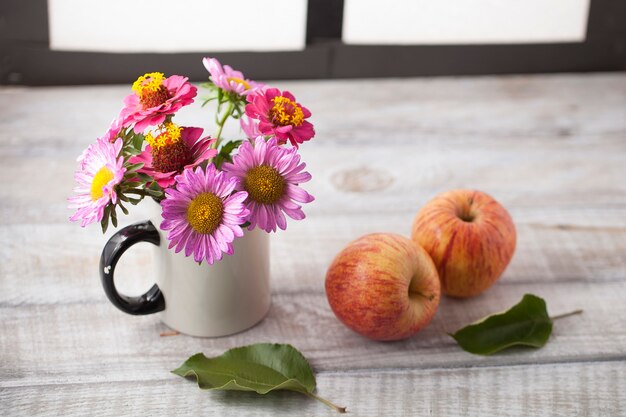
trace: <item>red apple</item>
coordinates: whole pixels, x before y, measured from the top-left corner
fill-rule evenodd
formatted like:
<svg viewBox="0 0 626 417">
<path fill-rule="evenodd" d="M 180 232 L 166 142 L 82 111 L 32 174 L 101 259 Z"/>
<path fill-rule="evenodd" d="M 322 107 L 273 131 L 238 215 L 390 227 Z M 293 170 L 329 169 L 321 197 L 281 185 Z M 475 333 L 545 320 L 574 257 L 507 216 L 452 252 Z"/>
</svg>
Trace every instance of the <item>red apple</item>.
<svg viewBox="0 0 626 417">
<path fill-rule="evenodd" d="M 516 231 L 512 220 L 506 209 L 489 195 L 480 191 L 459 189 L 446 192 L 437 196 L 425 205 L 417 214 L 412 229 L 412 239 L 423 247 L 431 256 L 437 267 L 443 294 L 455 297 L 470 297 L 481 293 L 495 283 L 510 262 L 516 246 Z"/>
<path fill-rule="evenodd" d="M 428 324 L 435 314 L 440 300 L 440 285 L 435 265 L 427 253 L 409 239 L 395 234 L 379 233 L 364 236 L 352 242 L 337 255 L 328 270 L 325 284 L 328 301 L 334 313 L 347 327 L 364 336 L 377 340 L 397 340 L 410 337 Z"/>
</svg>

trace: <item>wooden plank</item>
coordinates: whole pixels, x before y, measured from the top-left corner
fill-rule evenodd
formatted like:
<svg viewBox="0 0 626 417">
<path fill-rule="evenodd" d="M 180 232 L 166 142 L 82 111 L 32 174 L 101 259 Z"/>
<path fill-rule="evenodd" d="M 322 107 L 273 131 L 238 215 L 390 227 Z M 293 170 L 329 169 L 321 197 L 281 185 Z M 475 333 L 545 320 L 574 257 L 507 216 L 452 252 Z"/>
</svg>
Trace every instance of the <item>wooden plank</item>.
<svg viewBox="0 0 626 417">
<path fill-rule="evenodd" d="M 517 253 L 501 282 L 589 281 L 622 279 L 626 277 L 626 209 L 609 207 L 605 208 L 532 207 L 517 209 L 511 202 L 518 231 Z M 113 231 L 102 237 L 97 224 L 84 230 L 66 221 L 68 216 L 61 190 L 53 196 L 59 201 L 53 204 L 54 210 L 44 208 L 35 201 L 40 194 L 34 193 L 27 205 L 10 207 L 13 203 L 4 204 L 0 209 L 5 222 L 18 213 L 17 220 L 32 216 L 34 222 L 0 225 L 0 242 L 4 248 L 0 256 L 0 273 L 10 279 L 0 282 L 0 301 L 11 298 L 17 302 L 33 302 L 34 288 L 66 286 L 61 295 L 68 300 L 99 297 L 99 292 L 87 294 L 93 280 L 97 279 L 97 263 L 103 245 Z M 299 288 L 319 288 L 319 282 L 334 255 L 351 240 L 365 233 L 384 231 L 407 234 L 415 211 L 406 209 L 396 213 L 347 213 L 331 215 L 322 203 L 315 203 L 306 208 L 309 218 L 304 222 L 291 222 L 287 231 L 272 236 L 274 278 L 293 291 Z M 149 267 L 150 251 L 132 250 L 139 258 L 126 257 L 119 267 L 126 271 L 119 276 L 137 277 Z M 305 258 L 299 256 L 285 257 L 280 255 L 291 248 L 308 248 L 311 255 Z M 122 221 L 126 224 L 144 219 L 145 215 L 140 207 Z M 342 204 L 338 198 L 326 200 L 328 204 Z M 48 297 L 54 296 L 55 291 L 42 291 Z M 392 206 L 400 203 L 402 197 L 397 197 Z M 346 201 L 357 200 L 356 196 L 348 196 Z M 52 220 L 56 223 L 37 223 Z M 10 285 L 15 292 L 7 291 Z"/>
<path fill-rule="evenodd" d="M 610 74 L 507 76 L 492 77 L 450 78 L 281 82 L 273 83 L 279 87 L 295 92 L 298 99 L 312 110 L 317 133 L 314 143 L 316 148 L 323 143 L 338 145 L 370 143 L 380 149 L 402 143 L 422 142 L 433 146 L 438 144 L 488 141 L 490 146 L 506 146 L 510 143 L 531 140 L 532 144 L 567 149 L 573 144 L 595 144 L 624 139 L 626 131 L 624 104 L 626 100 L 625 75 L 618 73 Z M 118 114 L 123 97 L 130 93 L 131 79 L 126 86 L 110 87 L 99 86 L 60 88 L 0 88 L 0 121 L 3 126 L 1 145 L 41 145 L 44 151 L 59 151 L 59 143 L 79 150 L 106 130 L 110 121 Z M 194 104 L 182 110 L 176 118 L 182 123 L 198 124 L 208 128 L 213 125 L 209 110 Z M 232 124 L 227 126 L 227 134 L 238 133 Z"/>
<path fill-rule="evenodd" d="M 520 221 L 520 210 L 516 216 L 518 228 L 518 245 L 513 261 L 501 279 L 499 285 L 535 283 L 622 281 L 626 279 L 626 232 L 621 225 L 626 220 L 626 209 L 571 211 L 548 210 L 525 210 L 523 214 L 527 221 Z M 17 304 L 43 304 L 69 302 L 96 301 L 102 299 L 97 267 L 101 250 L 111 232 L 102 237 L 98 224 L 84 230 L 74 224 L 50 224 L 0 225 L 0 277 L 0 303 Z M 391 216 L 359 215 L 319 215 L 312 207 L 305 222 L 291 222 L 287 231 L 271 237 L 271 253 L 272 277 L 276 290 L 287 292 L 308 291 L 322 291 L 326 269 L 337 252 L 352 239 L 369 232 L 384 231 L 407 234 L 413 214 L 406 213 Z M 150 280 L 152 252 L 148 243 L 133 247 L 120 263 L 117 276 L 122 289 L 138 294 L 151 286 Z M 138 221 L 144 218 L 139 212 L 124 221 Z M 281 255 L 294 249 L 298 248 L 294 256 L 286 257 Z M 308 256 L 299 256 L 300 249 L 307 250 Z"/>
<path fill-rule="evenodd" d="M 158 337 L 166 328 L 156 316 L 132 317 L 119 312 L 106 301 L 98 280 L 96 268 L 101 248 L 111 232 L 102 237 L 97 225 L 83 230 L 67 221 L 66 197 L 71 191 L 75 156 L 111 121 L 129 87 L 0 89 L 0 177 L 9 178 L 0 189 L 0 335 L 0 388 L 0 406 L 15 415 L 50 414 L 138 414 L 197 413 L 266 415 L 323 413 L 323 406 L 285 393 L 259 399 L 252 395 L 206 394 L 166 373 L 197 350 L 213 356 L 233 346 L 263 341 L 291 343 L 303 351 L 320 375 L 320 393 L 340 402 L 342 398 L 356 415 L 616 415 L 626 406 L 623 391 L 626 338 L 622 317 L 626 314 L 626 168 L 622 162 L 626 144 L 626 75 L 608 75 L 368 81 L 283 83 L 314 111 L 318 137 L 301 150 L 315 179 L 307 187 L 318 199 L 306 209 L 307 221 L 290 223 L 288 230 L 272 237 L 273 305 L 268 318 L 250 331 L 227 338 Z M 412 339 L 397 343 L 373 343 L 349 331 L 333 317 L 323 291 L 325 271 L 335 253 L 350 240 L 367 232 L 386 231 L 407 234 L 415 211 L 437 192 L 456 187 L 482 188 L 497 197 L 511 212 L 518 226 L 518 250 L 500 283 L 480 297 L 463 301 L 445 298 L 433 323 Z M 527 291 L 546 297 L 552 315 L 583 307 L 585 314 L 557 322 L 550 344 L 540 350 L 513 352 L 485 358 L 463 353 L 445 333 L 516 302 Z M 136 294 L 150 286 L 151 251 L 148 244 L 131 249 L 133 256 L 119 263 L 118 284 L 126 292 Z M 180 113 L 181 123 L 210 125 L 206 111 L 193 107 Z M 123 220 L 126 224 L 146 217 L 141 207 Z"/>
<path fill-rule="evenodd" d="M 482 416 L 486 415 L 509 416 L 616 416 L 621 414 L 626 406 L 626 362 L 566 363 L 553 365 L 446 369 L 318 373 L 318 394 L 348 408 L 349 415 L 364 416 Z M 129 380 L 112 382 L 104 380 L 93 383 L 82 382 L 83 373 L 54 386 L 34 385 L 26 387 L 1 388 L 0 405 L 12 415 L 74 415 L 107 416 L 123 414 L 128 415 L 179 415 L 262 416 L 335 415 L 330 409 L 318 402 L 295 393 L 271 393 L 263 397 L 252 393 L 205 392 L 196 388 L 195 383 L 164 373 L 151 381 L 135 380 L 129 370 Z"/>
<path fill-rule="evenodd" d="M 12 336 L 0 339 L 0 354 L 2 358 L 0 386 L 26 386 L 36 384 L 54 384 L 72 379 L 75 374 L 80 373 L 82 382 L 144 380 L 158 378 L 161 373 L 178 365 L 188 356 L 201 351 L 208 355 L 217 355 L 231 347 L 264 341 L 293 344 L 305 354 L 318 371 L 345 371 L 359 369 L 389 369 L 398 368 L 431 369 L 435 368 L 555 363 L 573 361 L 626 360 L 626 334 L 623 330 L 623 320 L 626 310 L 623 300 L 626 289 L 626 282 L 600 283 L 499 285 L 479 297 L 467 300 L 444 299 L 433 322 L 414 337 L 403 342 L 383 343 L 370 341 L 345 328 L 334 316 L 322 292 L 285 292 L 276 287 L 270 312 L 262 323 L 250 330 L 230 337 L 208 339 L 183 336 L 159 337 L 159 333 L 168 329 L 155 316 L 135 317 L 119 312 L 105 300 L 54 304 L 1 306 L 0 334 Z M 514 304 L 526 291 L 545 297 L 552 315 L 583 308 L 585 314 L 557 321 L 551 341 L 544 348 L 537 350 L 523 350 L 489 357 L 475 356 L 462 351 L 447 334 L 488 314 L 503 310 Z"/>
<path fill-rule="evenodd" d="M 307 187 L 318 196 L 318 201 L 312 205 L 321 213 L 343 214 L 414 213 L 420 205 L 442 190 L 465 187 L 485 189 L 513 210 L 537 207 L 547 209 L 577 209 L 626 207 L 625 185 L 620 180 L 625 173 L 622 154 L 625 141 L 596 144 L 593 149 L 578 145 L 566 151 L 544 146 L 531 152 L 520 144 L 493 149 L 486 140 L 482 145 L 469 144 L 457 145 L 454 154 L 440 145 L 398 145 L 380 149 L 369 146 L 356 150 L 351 146 L 336 147 L 322 146 L 317 148 L 303 149 L 302 154 L 315 178 Z M 14 178 L 0 194 L 5 200 L 2 205 L 3 211 L 18 208 L 27 210 L 23 216 L 4 216 L 2 223 L 39 223 L 51 221 L 48 217 L 36 216 L 29 210 L 35 201 L 40 201 L 43 212 L 60 215 L 73 185 L 72 175 L 75 168 L 74 160 L 81 151 L 77 148 L 71 154 L 57 155 L 4 155 L 0 174 Z M 44 178 L 33 177 L 32 166 L 36 166 L 48 176 Z M 552 155 L 559 152 L 558 160 Z M 401 160 L 397 155 L 405 155 Z"/>
<path fill-rule="evenodd" d="M 307 187 L 318 199 L 307 208 L 307 222 L 290 222 L 289 231 L 275 235 L 274 270 L 283 271 L 291 289 L 314 287 L 335 253 L 350 240 L 368 232 L 385 231 L 407 234 L 415 212 L 437 192 L 453 187 L 475 187 L 489 191 L 509 208 L 517 224 L 519 236 L 517 253 L 504 279 L 518 282 L 552 280 L 556 281 L 613 280 L 626 277 L 626 191 L 622 182 L 626 169 L 622 162 L 623 142 L 601 142 L 594 147 L 574 146 L 559 153 L 559 159 L 553 164 L 550 159 L 556 149 L 548 151 L 545 146 L 532 152 L 520 144 L 496 150 L 470 144 L 457 147 L 452 155 L 440 146 L 428 146 L 423 152 L 420 145 L 399 145 L 380 150 L 367 146 L 357 153 L 350 147 L 335 148 L 329 153 L 326 145 L 306 151 L 306 158 L 315 178 Z M 0 190 L 0 237 L 6 249 L 0 271 L 9 276 L 21 277 L 20 286 L 27 295 L 31 293 L 21 281 L 41 284 L 41 276 L 45 275 L 61 282 L 44 281 L 56 286 L 65 283 L 69 292 L 85 293 L 79 282 L 95 275 L 94 267 L 104 242 L 96 224 L 85 231 L 67 222 L 66 196 L 71 192 L 74 153 L 70 158 L 64 153 L 28 157 L 29 163 L 23 163 L 25 155 L 17 154 L 0 164 L 0 175 L 15 178 Z M 307 259 L 277 256 L 291 247 L 314 249 Z M 31 164 L 35 165 L 56 181 L 33 181 Z M 61 241 L 69 259 L 48 250 L 51 240 Z M 397 164 L 396 155 L 416 155 L 416 163 Z M 145 218 L 140 208 L 122 222 L 127 224 Z M 136 271 L 135 263 L 146 264 L 148 259 L 132 260 L 130 269 Z M 19 299 L 18 293 L 3 292 L 0 297 L 10 296 Z M 79 246 L 83 252 L 71 251 Z M 9 145 L 2 149 L 13 150 Z M 25 278 L 35 275 L 32 281 Z"/>
</svg>

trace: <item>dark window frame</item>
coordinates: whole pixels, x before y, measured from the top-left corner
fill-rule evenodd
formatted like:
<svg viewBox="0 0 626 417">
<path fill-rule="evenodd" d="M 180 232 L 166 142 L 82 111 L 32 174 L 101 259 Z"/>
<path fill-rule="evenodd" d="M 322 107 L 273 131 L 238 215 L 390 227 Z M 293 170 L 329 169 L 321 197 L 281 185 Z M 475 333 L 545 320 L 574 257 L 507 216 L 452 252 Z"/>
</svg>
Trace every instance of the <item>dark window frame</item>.
<svg viewBox="0 0 626 417">
<path fill-rule="evenodd" d="M 206 72 L 200 62 L 203 56 L 210 55 L 245 71 L 246 75 L 258 79 L 307 79 L 498 74 L 610 71 L 622 71 L 626 69 L 626 2 L 622 0 L 591 0 L 586 41 L 577 43 L 470 45 L 421 45 L 409 46 L 347 45 L 341 42 L 343 0 L 308 0 L 307 45 L 305 50 L 288 52 L 177 53 L 170 54 L 148 53 L 110 53 L 53 51 L 49 50 L 47 0 L 3 0 L 0 4 L 0 84 L 47 85 L 62 85 L 128 83 L 142 73 L 158 70 L 169 74 L 174 73 L 185 74 L 195 81 L 206 80 Z"/>
</svg>

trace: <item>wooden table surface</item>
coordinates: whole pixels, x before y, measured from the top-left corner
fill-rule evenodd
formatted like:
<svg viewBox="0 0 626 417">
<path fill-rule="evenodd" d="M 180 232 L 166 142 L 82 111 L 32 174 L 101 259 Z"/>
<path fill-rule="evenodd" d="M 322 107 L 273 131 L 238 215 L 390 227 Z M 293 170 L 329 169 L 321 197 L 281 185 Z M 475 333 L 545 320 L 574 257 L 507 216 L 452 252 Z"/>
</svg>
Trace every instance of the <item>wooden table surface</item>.
<svg viewBox="0 0 626 417">
<path fill-rule="evenodd" d="M 276 86 L 289 89 L 312 110 L 318 136 L 301 149 L 314 178 L 307 188 L 317 199 L 306 208 L 307 220 L 289 223 L 288 230 L 271 237 L 272 307 L 266 319 L 251 330 L 229 337 L 207 339 L 184 336 L 159 337 L 167 329 L 156 316 L 133 317 L 120 312 L 107 301 L 100 285 L 97 267 L 102 246 L 112 232 L 103 237 L 97 224 L 85 229 L 69 222 L 65 199 L 71 194 L 76 156 L 109 126 L 130 86 L 53 88 L 5 88 L 0 90 L 0 335 L 0 415 L 190 415 L 311 416 L 334 415 L 332 409 L 296 393 L 256 394 L 201 391 L 191 382 L 169 373 L 191 354 L 218 355 L 228 348 L 256 342 L 291 343 L 308 357 L 317 374 L 318 394 L 346 407 L 356 416 L 614 416 L 626 414 L 626 74 L 569 75 L 302 82 L 276 82 Z M 324 294 L 324 276 L 331 259 L 347 242 L 367 232 L 386 231 L 408 235 L 415 211 L 437 193 L 459 187 L 478 188 L 491 194 L 510 210 L 518 229 L 518 244 L 514 259 L 499 282 L 481 296 L 466 300 L 444 298 L 431 325 L 407 341 L 392 343 L 371 342 L 345 328 L 332 314 Z M 510 307 L 529 291 L 545 298 L 551 315 L 582 308 L 585 314 L 557 321 L 549 343 L 539 350 L 518 350 L 489 357 L 474 356 L 461 350 L 447 334 L 485 315 Z M 118 266 L 119 287 L 128 293 L 141 293 L 151 285 L 149 243 L 132 248 Z M 181 110 L 179 122 L 211 128 L 209 112 L 197 105 Z M 141 206 L 123 220 L 122 226 L 146 217 Z"/>
</svg>

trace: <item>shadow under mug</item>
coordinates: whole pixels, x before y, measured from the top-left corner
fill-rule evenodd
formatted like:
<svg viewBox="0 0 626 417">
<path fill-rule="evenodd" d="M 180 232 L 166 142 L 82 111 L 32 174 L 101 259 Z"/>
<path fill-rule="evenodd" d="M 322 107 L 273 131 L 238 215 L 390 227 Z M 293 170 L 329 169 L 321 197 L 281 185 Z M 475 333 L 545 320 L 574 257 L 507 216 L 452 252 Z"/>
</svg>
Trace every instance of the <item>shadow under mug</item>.
<svg viewBox="0 0 626 417">
<path fill-rule="evenodd" d="M 194 261 L 193 256 L 185 257 L 183 252 L 177 253 L 167 248 L 168 243 L 163 232 L 155 227 L 161 219 L 159 205 L 150 220 L 133 224 L 120 230 L 111 237 L 104 247 L 100 261 L 100 276 L 104 290 L 109 300 L 120 310 L 133 315 L 144 315 L 160 312 L 162 321 L 171 328 L 191 336 L 212 337 L 229 335 L 248 329 L 263 319 L 269 310 L 271 299 L 269 283 L 269 234 L 257 228 L 251 231 L 245 230 L 244 236 L 233 241 L 234 255 L 224 255 L 222 259 L 210 266 L 204 261 L 200 264 Z M 155 285 L 143 295 L 135 297 L 120 294 L 115 287 L 114 276 L 116 264 L 127 249 L 139 242 L 149 242 L 155 245 L 153 262 Z"/>
</svg>

